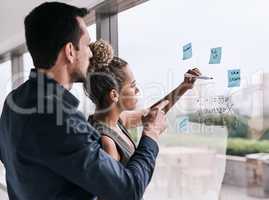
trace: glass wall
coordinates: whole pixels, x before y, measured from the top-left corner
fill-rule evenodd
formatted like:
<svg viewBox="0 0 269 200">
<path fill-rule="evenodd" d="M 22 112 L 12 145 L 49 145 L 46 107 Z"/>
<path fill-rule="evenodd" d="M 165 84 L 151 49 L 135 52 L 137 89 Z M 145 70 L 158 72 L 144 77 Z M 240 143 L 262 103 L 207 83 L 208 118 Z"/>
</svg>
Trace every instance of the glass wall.
<svg viewBox="0 0 269 200">
<path fill-rule="evenodd" d="M 149 106 L 177 86 L 183 79 L 184 74 L 189 68 L 198 67 L 204 75 L 215 78 L 211 81 L 197 81 L 196 87 L 182 98 L 178 111 L 183 113 L 191 111 L 195 112 L 203 109 L 203 114 L 210 114 L 209 110 L 214 112 L 219 108 L 206 104 L 204 101 L 212 101 L 213 96 L 218 104 L 223 99 L 228 101 L 224 105 L 226 113 L 235 115 L 242 126 L 235 131 L 229 130 L 229 134 L 234 137 L 240 136 L 258 139 L 264 138 L 264 132 L 269 129 L 268 121 L 269 115 L 269 104 L 266 100 L 269 95 L 269 71 L 267 54 L 269 26 L 265 26 L 269 15 L 266 9 L 269 5 L 268 1 L 263 0 L 258 2 L 240 0 L 235 2 L 230 0 L 219 2 L 208 0 L 203 1 L 189 0 L 172 0 L 166 3 L 160 0 L 152 0 L 120 13 L 118 17 L 119 29 L 119 55 L 127 60 L 134 71 L 142 92 L 145 106 Z M 221 59 L 219 64 L 210 64 L 211 50 L 221 46 Z M 183 46 L 192 43 L 192 55 L 190 59 L 183 59 Z M 239 71 L 239 80 L 235 85 L 231 85 L 232 76 L 228 70 Z M 196 97 L 195 102 L 191 102 L 192 97 Z M 245 9 L 240 9 L 243 4 Z M 212 97 L 211 100 L 205 97 Z"/>
<path fill-rule="evenodd" d="M 23 54 L 23 58 L 24 72 L 23 71 L 24 80 L 28 80 L 31 69 L 34 68 L 33 61 L 31 56 L 29 52 Z"/>
<path fill-rule="evenodd" d="M 165 147 L 160 153 L 160 161 L 157 166 L 163 170 L 157 170 L 157 177 L 171 187 L 163 188 L 157 180 L 154 184 L 155 188 L 170 190 L 171 196 L 161 197 L 159 193 L 153 198 L 166 199 L 176 196 L 188 199 L 216 199 L 220 186 L 224 172 L 224 160 L 215 160 L 212 155 L 222 155 L 226 153 L 226 142 L 229 135 L 227 150 L 229 154 L 246 155 L 249 151 L 249 141 L 255 138 L 254 143 L 269 138 L 269 104 L 266 99 L 269 95 L 269 65 L 267 54 L 269 26 L 266 26 L 269 15 L 267 11 L 269 4 L 266 0 L 256 1 L 233 0 L 219 1 L 173 0 L 165 2 L 161 0 L 152 0 L 118 14 L 119 56 L 127 60 L 134 72 L 143 97 L 142 105 L 146 107 L 151 105 L 177 86 L 183 81 L 184 73 L 191 68 L 198 67 L 204 75 L 215 78 L 209 81 L 197 80 L 195 88 L 184 95 L 168 115 L 169 127 L 167 133 L 162 137 L 161 142 Z M 171 183 L 177 175 L 171 166 L 177 166 L 190 177 L 178 177 L 179 183 Z M 182 169 L 171 154 L 180 156 L 181 152 L 185 152 L 185 156 L 181 162 L 188 168 Z M 220 62 L 211 62 L 217 47 L 221 47 Z M 206 174 L 214 173 L 215 180 L 206 181 Z M 183 53 L 184 46 L 191 43 L 191 52 Z M 162 176 L 165 170 L 171 172 L 171 179 Z M 213 190 L 206 190 L 203 195 L 197 191 L 203 190 L 203 185 Z M 260 148 L 258 143 L 252 150 L 257 149 L 262 152 L 267 148 Z M 187 188 L 191 185 L 197 185 L 196 190 Z M 191 172 L 198 174 L 201 178 L 193 177 Z M 166 163 L 171 169 L 164 169 Z M 216 171 L 207 171 L 213 167 Z M 234 73 L 238 73 L 238 77 L 234 77 Z M 190 181 L 186 186 L 184 181 Z M 187 155 L 192 155 L 191 159 Z M 169 160 L 170 155 L 173 159 Z"/>
<path fill-rule="evenodd" d="M 7 61 L 5 62 L 0 64 L 0 72 L 1 76 L 0 83 L 0 110 L 2 113 L 2 108 L 6 97 L 9 92 L 10 92 L 12 88 L 11 65 L 11 61 Z"/>
<path fill-rule="evenodd" d="M 91 41 L 95 41 L 96 39 L 96 24 L 92 24 L 94 25 L 89 26 L 87 29 L 89 33 L 91 40 Z"/>
</svg>

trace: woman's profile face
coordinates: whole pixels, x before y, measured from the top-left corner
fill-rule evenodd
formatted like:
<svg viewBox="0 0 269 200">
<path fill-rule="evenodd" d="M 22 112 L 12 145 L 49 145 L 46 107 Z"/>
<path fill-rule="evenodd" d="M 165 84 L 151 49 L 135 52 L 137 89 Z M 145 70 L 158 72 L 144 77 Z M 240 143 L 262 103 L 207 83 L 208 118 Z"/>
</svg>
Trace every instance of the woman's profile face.
<svg viewBox="0 0 269 200">
<path fill-rule="evenodd" d="M 123 70 L 126 78 L 122 87 L 119 97 L 119 106 L 120 106 L 122 110 L 132 110 L 136 108 L 137 101 L 137 96 L 139 92 L 139 90 L 136 85 L 136 81 L 133 73 L 128 64 Z"/>
</svg>

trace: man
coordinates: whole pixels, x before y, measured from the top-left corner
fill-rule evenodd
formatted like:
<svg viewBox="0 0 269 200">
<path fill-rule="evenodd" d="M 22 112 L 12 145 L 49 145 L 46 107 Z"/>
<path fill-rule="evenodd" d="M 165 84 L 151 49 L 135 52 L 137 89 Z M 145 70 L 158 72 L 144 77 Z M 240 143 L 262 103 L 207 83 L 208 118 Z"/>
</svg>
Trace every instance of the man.
<svg viewBox="0 0 269 200">
<path fill-rule="evenodd" d="M 134 155 L 126 167 L 114 160 L 101 149 L 99 143 L 99 135 L 87 122 L 83 115 L 77 111 L 78 101 L 68 90 L 72 87 L 72 83 L 84 80 L 88 71 L 89 61 L 92 55 L 89 46 L 90 40 L 83 17 L 87 14 L 87 10 L 78 8 L 62 3 L 53 2 L 42 4 L 34 9 L 25 19 L 25 33 L 27 46 L 33 60 L 36 69 L 31 71 L 29 80 L 13 91 L 6 98 L 0 121 L 0 155 L 6 169 L 6 178 L 9 196 L 10 200 L 54 200 L 58 199 L 69 200 L 88 200 L 93 199 L 97 196 L 104 200 L 141 200 L 146 187 L 151 179 L 158 150 L 156 141 L 165 128 L 165 118 L 162 110 L 169 102 L 163 102 L 150 111 L 144 119 L 145 124 L 141 141 Z"/>
</svg>

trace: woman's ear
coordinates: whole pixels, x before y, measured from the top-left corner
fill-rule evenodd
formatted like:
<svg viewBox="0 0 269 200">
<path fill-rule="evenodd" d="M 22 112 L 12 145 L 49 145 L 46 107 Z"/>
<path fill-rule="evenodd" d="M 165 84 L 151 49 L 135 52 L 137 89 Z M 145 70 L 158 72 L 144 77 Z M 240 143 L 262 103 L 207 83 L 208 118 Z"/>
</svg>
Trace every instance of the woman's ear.
<svg viewBox="0 0 269 200">
<path fill-rule="evenodd" d="M 116 89 L 112 89 L 109 96 L 111 97 L 109 98 L 113 101 L 111 102 L 117 103 L 119 100 L 119 94 L 117 90 Z"/>
<path fill-rule="evenodd" d="M 76 58 L 75 57 L 75 50 L 74 45 L 70 42 L 68 43 L 64 46 L 64 50 L 67 61 L 72 64 L 74 63 Z"/>
</svg>

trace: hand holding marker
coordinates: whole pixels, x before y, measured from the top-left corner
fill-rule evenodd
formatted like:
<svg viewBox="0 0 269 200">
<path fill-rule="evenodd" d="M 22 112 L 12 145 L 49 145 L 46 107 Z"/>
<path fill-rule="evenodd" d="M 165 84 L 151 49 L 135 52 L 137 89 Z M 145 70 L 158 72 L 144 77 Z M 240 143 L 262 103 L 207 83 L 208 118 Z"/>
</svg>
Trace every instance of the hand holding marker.
<svg viewBox="0 0 269 200">
<path fill-rule="evenodd" d="M 200 76 L 195 76 L 189 73 L 185 73 L 184 76 L 188 78 L 192 78 L 204 80 L 212 80 L 213 78 L 214 77 Z"/>
</svg>

